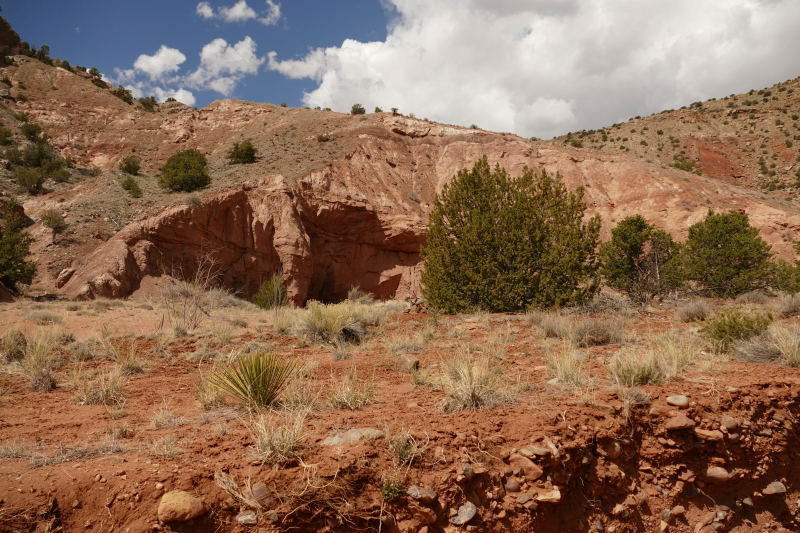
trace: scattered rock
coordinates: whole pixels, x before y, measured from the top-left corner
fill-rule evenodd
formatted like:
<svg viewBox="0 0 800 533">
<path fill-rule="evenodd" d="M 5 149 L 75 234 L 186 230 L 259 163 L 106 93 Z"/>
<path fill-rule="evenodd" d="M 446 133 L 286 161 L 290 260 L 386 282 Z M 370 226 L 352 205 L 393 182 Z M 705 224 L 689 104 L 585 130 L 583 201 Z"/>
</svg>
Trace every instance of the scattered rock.
<svg viewBox="0 0 800 533">
<path fill-rule="evenodd" d="M 272 524 L 277 524 L 280 520 L 280 518 L 278 514 L 275 510 L 270 510 L 265 514 L 265 518 Z"/>
<path fill-rule="evenodd" d="M 747 506 L 750 507 L 754 507 L 754 503 L 751 497 L 746 497 L 742 500 L 742 504 Z"/>
<path fill-rule="evenodd" d="M 412 485 L 406 492 L 410 497 L 423 503 L 430 503 L 434 501 L 437 496 L 435 492 L 431 488 L 426 488 L 423 490 L 419 489 L 416 485 Z"/>
<path fill-rule="evenodd" d="M 120 456 L 114 455 L 110 455 L 108 456 L 104 456 L 98 459 L 98 461 L 111 462 L 119 464 L 123 463 L 127 460 L 125 458 Z"/>
<path fill-rule="evenodd" d="M 551 455 L 550 449 L 543 447 L 529 445 L 522 447 L 519 451 L 519 453 L 527 457 L 532 457 L 537 456 L 542 457 L 546 457 Z"/>
<path fill-rule="evenodd" d="M 357 441 L 363 438 L 368 440 L 381 439 L 385 437 L 385 433 L 377 429 L 365 428 L 354 428 L 340 434 L 328 437 L 322 442 L 322 446 L 338 446 Z"/>
<path fill-rule="evenodd" d="M 703 479 L 710 483 L 719 484 L 724 483 L 728 481 L 730 477 L 728 471 L 721 467 L 715 466 L 707 468 L 703 474 Z"/>
<path fill-rule="evenodd" d="M 686 396 L 682 395 L 674 395 L 666 398 L 667 405 L 670 405 L 681 408 L 687 408 L 689 405 L 689 400 Z"/>
<path fill-rule="evenodd" d="M 694 428 L 696 423 L 683 414 L 679 414 L 665 421 L 665 428 L 668 430 L 677 430 Z"/>
<path fill-rule="evenodd" d="M 474 517 L 477 511 L 476 507 L 472 502 L 467 501 L 460 507 L 456 515 L 450 518 L 450 523 L 457 525 L 464 525 Z"/>
<path fill-rule="evenodd" d="M 595 528 L 598 532 L 602 533 L 605 531 L 605 527 L 602 522 L 602 521 L 598 519 L 595 524 Z"/>
<path fill-rule="evenodd" d="M 408 355 L 401 355 L 396 358 L 395 363 L 395 370 L 402 372 L 411 372 L 419 369 L 420 364 L 419 359 Z"/>
<path fill-rule="evenodd" d="M 467 480 L 471 479 L 475 475 L 472 467 L 470 464 L 464 464 L 462 467 L 462 472 L 464 476 Z"/>
<path fill-rule="evenodd" d="M 512 479 L 508 480 L 505 485 L 505 490 L 508 492 L 519 492 L 520 488 L 520 484 L 518 480 L 512 478 Z"/>
<path fill-rule="evenodd" d="M 72 508 L 75 509 L 80 508 L 81 504 L 79 500 L 78 501 L 77 499 L 72 502 Z"/>
<path fill-rule="evenodd" d="M 561 495 L 560 490 L 556 489 L 547 493 L 538 495 L 535 499 L 540 502 L 553 503 L 558 503 L 561 499 Z"/>
<path fill-rule="evenodd" d="M 619 443 L 615 440 L 611 440 L 602 445 L 601 450 L 609 459 L 615 459 L 619 458 L 622 453 L 622 448 Z"/>
<path fill-rule="evenodd" d="M 522 469 L 525 476 L 530 482 L 537 479 L 543 475 L 543 470 L 534 462 L 527 458 L 517 454 L 512 454 L 509 459 L 509 462 L 512 468 L 516 471 Z"/>
<path fill-rule="evenodd" d="M 733 431 L 739 428 L 739 422 L 731 416 L 727 415 L 721 419 L 721 425 L 729 431 Z"/>
<path fill-rule="evenodd" d="M 252 485 L 250 489 L 251 495 L 254 501 L 255 501 L 263 507 L 268 508 L 274 507 L 275 501 L 271 494 L 271 493 L 266 484 L 260 482 Z"/>
<path fill-rule="evenodd" d="M 396 524 L 396 520 L 394 516 L 389 514 L 385 514 L 380 517 L 381 522 L 384 526 L 388 527 L 392 527 Z"/>
<path fill-rule="evenodd" d="M 164 484 L 159 482 L 158 481 L 155 485 L 155 488 L 158 490 L 162 490 L 164 488 Z"/>
<path fill-rule="evenodd" d="M 685 515 L 685 509 L 683 506 L 677 505 L 679 506 L 675 506 L 671 511 L 672 516 L 681 516 Z"/>
<path fill-rule="evenodd" d="M 711 441 L 720 441 L 724 439 L 724 435 L 721 431 L 715 430 L 706 430 L 698 428 L 694 428 L 694 433 L 700 438 L 704 440 Z"/>
<path fill-rule="evenodd" d="M 782 494 L 788 492 L 784 484 L 780 482 L 776 481 L 771 483 L 762 491 L 764 495 L 769 495 Z"/>
<path fill-rule="evenodd" d="M 254 526 L 258 524 L 258 519 L 255 512 L 251 511 L 245 511 L 239 513 L 236 517 L 236 521 L 240 524 L 247 526 Z"/>
<path fill-rule="evenodd" d="M 526 503 L 530 501 L 533 497 L 532 494 L 528 493 L 524 493 L 516 499 L 517 503 L 521 505 Z"/>
<path fill-rule="evenodd" d="M 169 522 L 178 521 L 182 522 L 190 520 L 202 515 L 209 511 L 209 507 L 203 499 L 192 495 L 183 491 L 175 490 L 167 493 L 162 496 L 158 509 L 158 517 L 161 522 Z"/>
</svg>

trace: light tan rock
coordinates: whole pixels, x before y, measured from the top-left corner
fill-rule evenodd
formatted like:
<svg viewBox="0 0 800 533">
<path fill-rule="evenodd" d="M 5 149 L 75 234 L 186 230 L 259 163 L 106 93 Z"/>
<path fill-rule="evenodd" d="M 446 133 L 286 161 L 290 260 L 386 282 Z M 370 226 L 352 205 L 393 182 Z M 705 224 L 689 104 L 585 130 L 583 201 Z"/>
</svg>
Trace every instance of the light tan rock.
<svg viewBox="0 0 800 533">
<path fill-rule="evenodd" d="M 162 522 L 184 522 L 198 517 L 208 512 L 210 509 L 206 502 L 201 498 L 192 495 L 184 491 L 174 490 L 163 495 L 160 501 L 158 509 L 158 519 Z"/>
</svg>

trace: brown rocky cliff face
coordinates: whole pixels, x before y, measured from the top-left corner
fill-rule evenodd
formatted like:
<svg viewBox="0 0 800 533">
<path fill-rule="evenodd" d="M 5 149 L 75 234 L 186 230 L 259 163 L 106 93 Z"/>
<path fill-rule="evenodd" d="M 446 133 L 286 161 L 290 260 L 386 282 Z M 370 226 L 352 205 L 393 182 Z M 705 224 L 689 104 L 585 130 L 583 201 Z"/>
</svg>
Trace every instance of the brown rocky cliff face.
<svg viewBox="0 0 800 533">
<path fill-rule="evenodd" d="M 15 32 L 9 23 L 4 18 L 0 17 L 0 54 L 7 56 L 15 55 L 20 53 L 21 49 L 20 45 L 21 43 L 19 35 Z"/>
<path fill-rule="evenodd" d="M 568 188 L 584 186 L 589 215 L 597 213 L 603 217 L 603 238 L 608 238 L 611 228 L 625 216 L 638 214 L 682 240 L 689 226 L 703 218 L 709 209 L 746 211 L 776 252 L 788 258 L 800 227 L 800 212 L 789 204 L 733 185 L 625 155 L 609 154 L 440 124 L 385 113 L 356 116 L 229 100 L 216 102 L 197 112 L 179 104 L 165 105 L 161 113 L 148 113 L 129 105 L 80 76 L 21 57 L 20 66 L 6 69 L 14 80 L 26 82 L 31 100 L 14 105 L 44 126 L 57 148 L 78 161 L 105 169 L 116 168 L 121 158 L 135 150 L 151 175 L 176 151 L 195 147 L 207 155 L 214 180 L 197 207 L 182 204 L 181 195 L 159 195 L 126 202 L 149 215 L 124 228 L 51 282 L 72 297 L 126 296 L 143 285 L 148 277 L 181 272 L 190 273 L 200 256 L 214 253 L 225 285 L 251 295 L 276 269 L 283 268 L 293 301 L 299 305 L 307 299 L 337 300 L 356 284 L 380 297 L 419 295 L 420 246 L 424 244 L 427 219 L 437 192 L 462 168 L 469 168 L 484 154 L 516 176 L 526 167 L 561 174 Z M 231 166 L 224 157 L 234 140 L 250 138 L 260 154 L 256 164 Z M 118 185 L 111 174 L 102 185 L 78 185 L 58 198 L 63 207 Z M 31 200 L 32 215 L 45 204 Z M 316 142 L 319 134 L 327 134 L 332 142 Z"/>
<path fill-rule="evenodd" d="M 143 277 L 191 271 L 205 253 L 214 252 L 225 285 L 252 294 L 267 277 L 282 267 L 294 304 L 302 304 L 306 299 L 335 300 L 343 298 L 351 286 L 358 285 L 382 298 L 419 295 L 420 247 L 424 243 L 427 215 L 436 192 L 461 168 L 470 166 L 484 154 L 518 176 L 525 167 L 561 175 L 569 189 L 584 186 L 589 216 L 598 213 L 603 219 L 606 239 L 613 225 L 627 215 L 639 214 L 681 239 L 690 225 L 702 219 L 710 208 L 746 210 L 776 251 L 789 253 L 791 241 L 800 229 L 800 213 L 764 200 L 754 193 L 721 182 L 625 157 L 504 139 L 498 135 L 477 134 L 395 117 L 385 117 L 381 124 L 358 134 L 359 145 L 342 159 L 304 177 L 293 189 L 280 175 L 245 183 L 206 196 L 201 206 L 172 207 L 159 216 L 130 225 L 87 258 L 63 289 L 68 295 L 83 297 L 120 297 L 136 290 Z"/>
</svg>

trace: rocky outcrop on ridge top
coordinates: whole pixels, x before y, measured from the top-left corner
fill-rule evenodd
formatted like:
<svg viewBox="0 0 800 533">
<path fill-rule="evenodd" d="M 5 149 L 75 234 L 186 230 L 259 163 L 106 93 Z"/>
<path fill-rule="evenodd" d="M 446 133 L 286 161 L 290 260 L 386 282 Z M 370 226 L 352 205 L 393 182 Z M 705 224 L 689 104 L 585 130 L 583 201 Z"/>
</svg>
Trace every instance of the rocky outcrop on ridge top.
<svg viewBox="0 0 800 533">
<path fill-rule="evenodd" d="M 123 297 L 140 288 L 147 278 L 180 269 L 189 272 L 199 257 L 215 251 L 226 285 L 250 293 L 279 267 L 284 270 L 293 300 L 298 304 L 309 298 L 333 300 L 343 297 L 351 286 L 358 285 L 382 297 L 403 297 L 419 294 L 420 248 L 435 195 L 461 168 L 470 167 L 484 154 L 516 176 L 526 167 L 561 174 L 568 188 L 584 185 L 589 214 L 601 214 L 605 239 L 616 222 L 637 213 L 681 239 L 690 225 L 704 217 L 709 208 L 745 210 L 777 253 L 791 258 L 791 244 L 800 228 L 800 212 L 790 202 L 623 154 L 608 154 L 384 113 L 359 116 L 230 100 L 218 101 L 199 111 L 177 103 L 161 104 L 157 113 L 145 113 L 138 105 L 130 106 L 83 76 L 17 56 L 18 65 L 0 70 L 16 86 L 23 81 L 29 101 L 9 102 L 7 111 L 23 111 L 44 127 L 56 147 L 79 163 L 107 170 L 116 168 L 123 157 L 135 153 L 142 160 L 146 175 L 139 178 L 146 192 L 141 200 L 120 193 L 118 179 L 109 173 L 25 202 L 26 211 L 34 217 L 42 210 L 57 207 L 66 214 L 67 223 L 80 228 L 89 215 L 94 228 L 120 220 L 112 215 L 92 213 L 92 199 L 116 195 L 129 214 L 120 225 L 76 233 L 70 246 L 57 249 L 44 242 L 34 248 L 41 265 L 47 265 L 36 285 L 61 287 L 66 296 Z M 208 156 L 213 182 L 197 202 L 186 203 L 186 195 L 161 193 L 153 176 L 172 153 L 194 147 Z M 230 166 L 225 157 L 233 141 L 250 138 L 260 155 L 256 164 Z"/>
</svg>

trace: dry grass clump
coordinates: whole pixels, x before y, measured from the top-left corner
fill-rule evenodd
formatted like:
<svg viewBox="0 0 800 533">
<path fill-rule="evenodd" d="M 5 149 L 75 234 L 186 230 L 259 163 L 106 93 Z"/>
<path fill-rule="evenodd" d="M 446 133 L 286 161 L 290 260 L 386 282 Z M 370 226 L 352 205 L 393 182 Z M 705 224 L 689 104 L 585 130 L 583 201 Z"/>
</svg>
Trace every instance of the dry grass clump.
<svg viewBox="0 0 800 533">
<path fill-rule="evenodd" d="M 97 340 L 89 338 L 83 341 L 77 341 L 72 343 L 67 346 L 67 350 L 71 353 L 75 361 L 82 362 L 93 360 L 97 351 Z"/>
<path fill-rule="evenodd" d="M 256 457 L 261 461 L 268 464 L 278 464 L 287 462 L 295 457 L 303 437 L 307 412 L 286 412 L 284 413 L 264 413 L 252 419 L 246 424 L 254 444 Z"/>
<path fill-rule="evenodd" d="M 578 306 L 569 308 L 565 310 L 568 314 L 585 315 L 595 315 L 609 313 L 619 316 L 628 316 L 631 312 L 631 306 L 630 301 L 626 296 L 605 292 L 598 292 L 591 300 L 584 302 Z"/>
<path fill-rule="evenodd" d="M 694 300 L 696 301 L 689 302 L 677 308 L 676 317 L 680 322 L 692 322 L 705 320 L 709 315 L 712 309 L 710 305 L 706 302 L 701 300 Z"/>
<path fill-rule="evenodd" d="M 331 379 L 333 384 L 330 391 L 327 396 L 327 402 L 329 406 L 335 409 L 344 409 L 357 410 L 371 403 L 375 392 L 374 381 L 372 378 L 360 384 L 354 369 L 353 369 L 337 382 L 331 375 Z"/>
<path fill-rule="evenodd" d="M 151 420 L 152 425 L 155 430 L 167 427 L 178 427 L 185 424 L 185 420 L 178 417 L 175 414 L 169 407 L 165 400 L 153 416 Z"/>
<path fill-rule="evenodd" d="M 299 322 L 305 311 L 301 309 L 296 309 L 285 307 L 278 307 L 271 314 L 271 321 L 272 325 L 279 334 L 290 334 L 295 327 Z"/>
<path fill-rule="evenodd" d="M 309 413 L 315 410 L 317 401 L 319 397 L 319 392 L 314 389 L 306 380 L 295 378 L 287 385 L 281 395 L 279 402 L 281 407 L 286 410 L 296 412 L 305 412 Z"/>
<path fill-rule="evenodd" d="M 108 357 L 119 365 L 119 371 L 126 375 L 133 375 L 145 372 L 145 363 L 142 359 L 138 358 L 136 353 L 137 347 L 137 343 L 133 340 L 113 342 L 109 337 L 103 336 L 101 342 L 103 349 Z"/>
<path fill-rule="evenodd" d="M 418 353 L 422 351 L 422 347 L 423 341 L 419 338 L 398 332 L 383 339 L 382 342 L 388 351 L 390 355 L 395 356 L 411 353 Z"/>
<path fill-rule="evenodd" d="M 48 325 L 59 324 L 63 322 L 63 319 L 59 316 L 51 312 L 43 310 L 36 310 L 38 311 L 33 311 L 27 314 L 27 319 L 35 322 L 39 325 Z"/>
<path fill-rule="evenodd" d="M 490 357 L 474 355 L 468 348 L 463 348 L 460 353 L 449 359 L 443 361 L 442 386 L 446 394 L 442 407 L 445 412 L 452 412 L 466 409 L 473 410 L 488 408 L 513 401 L 514 393 L 506 386 L 504 376 L 500 367 Z"/>
<path fill-rule="evenodd" d="M 561 317 L 550 317 L 542 319 L 539 325 L 545 338 L 553 338 L 566 339 L 571 337 L 571 325 L 568 319 Z"/>
<path fill-rule="evenodd" d="M 14 441 L 5 442 L 4 444 L 0 445 L 0 459 L 14 459 L 27 458 L 31 456 L 31 447 L 23 441 L 14 440 Z"/>
<path fill-rule="evenodd" d="M 600 345 L 617 344 L 623 341 L 623 337 L 622 333 L 623 327 L 623 322 L 616 320 L 585 319 L 581 321 L 572 328 L 571 336 L 574 343 L 579 347 L 602 346 Z"/>
<path fill-rule="evenodd" d="M 646 349 L 634 347 L 622 350 L 613 356 L 607 366 L 608 375 L 612 380 L 625 387 L 632 387 L 645 384 L 658 384 L 663 382 L 677 379 L 691 366 L 701 362 L 704 356 L 698 344 L 690 340 L 685 340 L 670 332 L 656 337 Z"/>
<path fill-rule="evenodd" d="M 73 397 L 73 402 L 79 405 L 96 405 L 119 406 L 125 404 L 125 399 L 124 386 L 125 378 L 119 369 L 111 369 L 98 372 L 94 376 L 81 375 L 73 383 L 75 390 Z"/>
<path fill-rule="evenodd" d="M 581 387 L 585 385 L 589 382 L 591 376 L 584 364 L 584 357 L 580 354 L 567 343 L 564 343 L 561 350 L 556 352 L 550 352 L 545 356 L 548 374 L 554 378 L 557 384 L 575 387 Z"/>
<path fill-rule="evenodd" d="M 800 315 L 800 294 L 795 294 L 781 298 L 779 310 L 781 317 L 786 318 L 792 317 Z"/>
<path fill-rule="evenodd" d="M 151 442 L 151 454 L 157 457 L 160 457 L 164 459 L 176 459 L 182 452 L 175 437 L 171 436 L 166 436 L 161 439 Z"/>
<path fill-rule="evenodd" d="M 770 299 L 764 292 L 757 290 L 747 292 L 736 297 L 736 301 L 749 304 L 763 305 L 769 303 Z"/>
<path fill-rule="evenodd" d="M 200 379 L 195 384 L 195 395 L 203 410 L 208 410 L 224 405 L 224 393 L 210 382 L 207 376 L 204 376 L 201 372 Z"/>
<path fill-rule="evenodd" d="M 336 304 L 325 304 L 315 301 L 310 301 L 306 304 L 306 308 L 300 316 L 294 331 L 296 335 L 305 336 L 313 340 L 321 341 L 333 344 L 350 342 L 357 343 L 362 342 L 367 336 L 367 326 L 376 326 L 383 317 L 390 313 L 396 312 L 404 306 L 398 302 L 376 303 L 367 304 L 349 300 Z"/>
<path fill-rule="evenodd" d="M 29 385 L 32 390 L 47 391 L 54 389 L 57 383 L 53 374 L 59 365 L 53 352 L 56 346 L 56 342 L 52 335 L 43 330 L 38 330 L 27 341 L 22 359 L 18 361 L 22 372 L 30 381 Z"/>
<path fill-rule="evenodd" d="M 10 362 L 21 360 L 24 356 L 27 343 L 27 338 L 23 332 L 15 328 L 8 328 L 0 340 L 0 348 L 6 361 Z"/>
<path fill-rule="evenodd" d="M 793 325 L 788 327 L 778 326 L 772 326 L 768 331 L 757 337 L 747 340 L 735 342 L 732 346 L 732 355 L 734 359 L 746 362 L 757 363 L 780 362 L 791 367 L 800 367 L 800 327 Z"/>
</svg>

